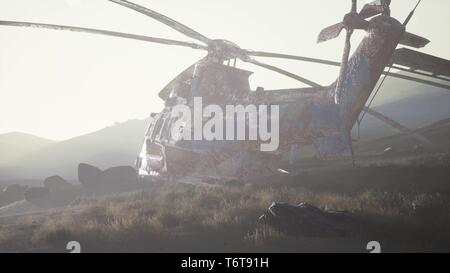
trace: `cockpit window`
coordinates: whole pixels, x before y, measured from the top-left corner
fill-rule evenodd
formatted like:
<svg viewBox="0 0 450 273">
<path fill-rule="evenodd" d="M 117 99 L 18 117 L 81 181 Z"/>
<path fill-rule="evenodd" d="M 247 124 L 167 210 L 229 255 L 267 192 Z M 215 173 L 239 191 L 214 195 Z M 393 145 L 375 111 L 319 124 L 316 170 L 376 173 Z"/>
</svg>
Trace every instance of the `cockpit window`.
<svg viewBox="0 0 450 273">
<path fill-rule="evenodd" d="M 171 133 L 171 119 L 168 117 L 167 117 L 164 122 L 164 123 L 160 137 L 161 140 L 167 140 L 167 142 L 170 138 Z"/>
<path fill-rule="evenodd" d="M 152 141 L 147 140 L 146 146 L 147 152 L 147 154 L 158 156 L 162 156 L 163 154 L 161 146 L 157 144 L 150 142 Z"/>
<path fill-rule="evenodd" d="M 162 118 L 158 118 L 155 123 L 155 124 L 153 128 L 151 139 L 154 140 L 155 140 L 155 138 L 159 135 L 161 128 L 163 124 L 164 119 Z"/>
</svg>

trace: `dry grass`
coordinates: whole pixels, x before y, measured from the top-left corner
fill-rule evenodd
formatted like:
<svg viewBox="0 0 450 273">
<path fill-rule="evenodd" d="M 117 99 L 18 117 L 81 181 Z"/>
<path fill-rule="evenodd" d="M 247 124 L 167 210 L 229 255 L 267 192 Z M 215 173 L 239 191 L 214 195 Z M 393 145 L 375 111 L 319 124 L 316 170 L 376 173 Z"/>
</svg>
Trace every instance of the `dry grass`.
<svg viewBox="0 0 450 273">
<path fill-rule="evenodd" d="M 365 234 L 376 234 L 378 227 L 395 231 L 398 223 L 408 224 L 410 230 L 422 230 L 428 224 L 425 219 L 439 220 L 441 225 L 449 226 L 448 217 L 441 217 L 450 211 L 450 198 L 438 194 L 410 193 L 392 193 L 376 191 L 366 191 L 350 194 L 323 192 L 315 192 L 299 187 L 264 185 L 255 185 L 236 188 L 220 187 L 203 187 L 181 184 L 173 184 L 149 190 L 106 197 L 99 200 L 89 199 L 81 200 L 56 217 L 50 218 L 32 232 L 32 241 L 35 246 L 48 246 L 49 249 L 72 240 L 82 241 L 94 251 L 125 250 L 135 251 L 157 250 L 168 251 L 189 250 L 191 245 L 193 250 L 232 251 L 269 250 L 301 251 L 304 245 L 289 245 L 306 238 L 290 238 L 266 226 L 257 224 L 257 219 L 274 200 L 293 203 L 307 202 L 322 208 L 351 211 L 369 220 Z M 363 234 L 354 234 L 355 240 L 362 240 Z M 230 247 L 221 248 L 223 243 L 228 240 Z M 158 242 L 156 250 L 153 242 Z"/>
<path fill-rule="evenodd" d="M 414 165 L 406 166 L 370 166 L 359 169 L 319 171 L 306 171 L 290 177 L 270 179 L 240 186 L 202 185 L 179 183 L 168 183 L 137 192 L 117 194 L 96 198 L 83 198 L 63 210 L 24 224 L 19 227 L 0 225 L 0 250 L 15 251 L 65 251 L 65 243 L 74 240 L 80 242 L 84 251 L 157 252 L 184 251 L 242 252 L 251 251 L 292 252 L 365 252 L 366 243 L 373 240 L 381 241 L 384 251 L 410 251 L 429 252 L 450 250 L 450 164 Z M 257 219 L 272 202 L 283 202 L 294 203 L 307 202 L 324 209 L 343 210 L 352 212 L 364 220 L 361 229 L 343 238 L 320 238 L 290 237 L 258 223 Z"/>
</svg>

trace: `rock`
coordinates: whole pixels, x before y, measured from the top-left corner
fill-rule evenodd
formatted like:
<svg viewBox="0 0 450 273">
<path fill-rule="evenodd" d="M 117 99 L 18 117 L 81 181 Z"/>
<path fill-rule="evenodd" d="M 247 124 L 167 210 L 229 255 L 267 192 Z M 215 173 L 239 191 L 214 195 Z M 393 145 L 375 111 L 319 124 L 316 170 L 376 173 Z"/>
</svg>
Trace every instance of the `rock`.
<svg viewBox="0 0 450 273">
<path fill-rule="evenodd" d="M 51 191 L 47 188 L 43 187 L 31 187 L 33 188 L 29 188 L 25 193 L 25 199 L 30 202 L 32 202 L 43 198 L 47 196 L 50 192 Z"/>
<path fill-rule="evenodd" d="M 4 188 L 0 194 L 0 207 L 3 206 L 19 201 L 24 199 L 24 195 L 28 187 L 17 184 L 13 184 L 8 186 Z"/>
<path fill-rule="evenodd" d="M 129 166 L 123 166 L 113 167 L 103 171 L 91 165 L 80 163 L 78 169 L 78 175 L 80 183 L 85 187 L 89 188 L 108 189 L 117 186 L 127 186 L 139 183 L 138 176 L 136 171 L 133 167 Z"/>
<path fill-rule="evenodd" d="M 66 180 L 59 176 L 53 176 L 46 178 L 44 181 L 44 186 L 49 189 L 50 192 L 57 192 L 62 190 L 69 189 L 72 185 L 66 181 Z"/>
<path fill-rule="evenodd" d="M 333 211 L 325 211 L 306 203 L 302 203 L 297 206 L 285 203 L 272 203 L 268 210 L 258 219 L 262 222 L 269 225 L 278 231 L 293 236 L 305 236 L 309 237 L 330 236 L 342 236 L 355 230 L 359 221 L 356 217 L 345 212 Z"/>
<path fill-rule="evenodd" d="M 88 164 L 82 163 L 80 163 L 78 167 L 78 179 L 81 184 L 85 187 L 89 188 L 90 187 L 100 187 L 102 184 L 102 176 L 103 172 L 99 169 L 98 168 Z"/>
<path fill-rule="evenodd" d="M 138 178 L 136 170 L 133 167 L 129 166 L 119 166 L 117 167 L 113 167 L 106 170 L 103 173 L 102 179 L 105 186 L 130 185 L 139 183 L 138 182 Z"/>
</svg>

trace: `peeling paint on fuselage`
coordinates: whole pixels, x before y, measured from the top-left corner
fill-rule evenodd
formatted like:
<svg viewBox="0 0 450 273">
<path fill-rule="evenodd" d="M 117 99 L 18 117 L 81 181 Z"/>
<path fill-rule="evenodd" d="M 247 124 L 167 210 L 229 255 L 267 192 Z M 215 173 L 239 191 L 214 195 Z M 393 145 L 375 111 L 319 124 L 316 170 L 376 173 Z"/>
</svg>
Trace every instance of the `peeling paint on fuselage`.
<svg viewBox="0 0 450 273">
<path fill-rule="evenodd" d="M 390 64 L 394 52 L 405 32 L 404 26 L 394 18 L 383 15 L 371 19 L 369 28 L 366 32 L 366 36 L 362 41 L 349 62 L 347 77 L 345 82 L 343 95 L 344 99 L 341 109 L 341 117 L 347 121 L 347 125 L 350 130 L 353 127 L 382 74 L 386 66 Z"/>
<path fill-rule="evenodd" d="M 271 91 L 250 91 L 248 79 L 251 72 L 216 63 L 206 58 L 180 75 L 179 80 L 189 87 L 189 94 L 183 98 L 191 108 L 193 97 L 202 97 L 204 104 L 231 105 L 246 105 L 251 104 L 280 105 L 280 149 L 275 153 L 279 156 L 289 151 L 293 145 L 314 145 L 318 156 L 323 159 L 348 157 L 352 155 L 350 132 L 383 72 L 385 67 L 389 64 L 394 51 L 405 31 L 403 25 L 393 18 L 382 15 L 372 19 L 366 35 L 350 59 L 344 86 L 341 103 L 335 104 L 335 83 L 327 87 Z M 172 156 L 164 154 L 164 160 L 168 162 L 167 166 L 174 166 L 166 171 L 176 173 L 186 165 L 185 159 L 195 162 L 206 162 L 207 169 L 231 158 L 236 162 L 249 162 L 247 155 L 252 151 L 258 153 L 255 143 L 251 141 L 187 141 L 173 143 L 169 137 L 153 141 L 168 146 Z M 166 101 L 166 118 L 170 118 L 170 109 L 175 105 L 174 100 L 178 95 L 179 81 L 173 80 L 172 85 L 165 88 L 166 94 L 170 88 L 173 94 Z M 187 157 L 178 154 L 189 153 Z M 173 160 L 174 156 L 183 160 Z M 259 160 L 257 156 L 250 160 Z M 145 157 L 145 151 L 140 155 Z M 189 169 L 195 169 L 189 164 Z M 245 163 L 240 168 L 245 169 Z"/>
</svg>

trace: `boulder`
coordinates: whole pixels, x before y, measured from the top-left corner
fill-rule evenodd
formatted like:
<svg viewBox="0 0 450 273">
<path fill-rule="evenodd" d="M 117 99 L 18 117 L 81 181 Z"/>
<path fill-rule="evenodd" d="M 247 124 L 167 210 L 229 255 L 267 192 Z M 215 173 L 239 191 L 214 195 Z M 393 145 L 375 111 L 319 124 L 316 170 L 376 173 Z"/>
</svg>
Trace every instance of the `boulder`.
<svg viewBox="0 0 450 273">
<path fill-rule="evenodd" d="M 66 180 L 59 176 L 53 176 L 46 178 L 44 181 L 44 187 L 48 188 L 50 192 L 57 192 L 62 190 L 69 189 L 72 185 L 66 181 Z"/>
<path fill-rule="evenodd" d="M 268 225 L 278 231 L 291 236 L 321 237 L 322 236 L 343 236 L 353 231 L 357 228 L 359 220 L 354 216 L 346 212 L 336 211 L 325 211 L 306 203 L 302 203 L 298 205 L 294 205 L 285 203 L 272 203 L 268 210 L 258 219 L 263 223 Z"/>
<path fill-rule="evenodd" d="M 136 170 L 133 167 L 129 166 L 119 166 L 117 167 L 113 167 L 108 169 L 103 172 L 102 180 L 103 180 L 104 185 L 108 186 L 127 185 L 137 184 L 138 182 L 138 178 Z"/>
<path fill-rule="evenodd" d="M 47 196 L 50 192 L 50 191 L 48 188 L 44 187 L 30 187 L 25 193 L 25 200 L 32 202 L 43 198 Z"/>
<path fill-rule="evenodd" d="M 98 168 L 88 164 L 82 163 L 80 163 L 78 167 L 78 179 L 81 184 L 85 187 L 89 188 L 90 187 L 100 187 L 102 184 L 102 177 L 103 171 Z"/>
<path fill-rule="evenodd" d="M 103 171 L 98 168 L 88 164 L 80 163 L 78 169 L 78 177 L 80 182 L 83 186 L 88 188 L 107 189 L 116 186 L 127 186 L 137 184 L 139 180 L 136 170 L 130 166 L 119 166 L 110 168 Z"/>
<path fill-rule="evenodd" d="M 17 184 L 13 184 L 6 187 L 0 193 L 0 207 L 3 206 L 19 201 L 24 199 L 24 195 L 28 187 Z"/>
</svg>

